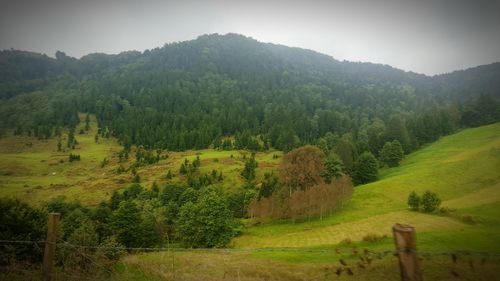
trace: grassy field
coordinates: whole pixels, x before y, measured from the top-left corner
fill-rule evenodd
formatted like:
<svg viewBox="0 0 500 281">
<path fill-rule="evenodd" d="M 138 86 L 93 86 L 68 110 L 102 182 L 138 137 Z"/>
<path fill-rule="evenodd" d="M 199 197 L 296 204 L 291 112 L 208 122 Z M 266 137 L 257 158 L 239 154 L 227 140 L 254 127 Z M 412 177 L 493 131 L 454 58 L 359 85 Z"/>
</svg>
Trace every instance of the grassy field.
<svg viewBox="0 0 500 281">
<path fill-rule="evenodd" d="M 397 261 L 391 256 L 376 261 L 369 267 L 361 269 L 352 264 L 354 275 L 342 274 L 338 277 L 335 272 L 339 267 L 339 259 L 346 259 L 350 265 L 357 258 L 348 253 L 354 248 L 378 251 L 393 250 L 391 227 L 394 223 L 406 223 L 414 226 L 417 231 L 418 248 L 422 251 L 477 251 L 500 252 L 500 182 L 500 123 L 467 130 L 445 137 L 407 156 L 399 167 L 382 169 L 379 181 L 355 188 L 352 198 L 334 214 L 321 220 L 315 219 L 294 222 L 280 221 L 245 228 L 244 233 L 231 242 L 232 251 L 206 252 L 176 252 L 174 258 L 169 252 L 130 255 L 124 258 L 112 276 L 116 280 L 174 280 L 252 280 L 330 280 L 334 278 L 340 280 L 399 280 Z M 35 204 L 61 194 L 71 199 L 78 198 L 86 204 L 92 205 L 106 198 L 114 190 L 120 189 L 131 183 L 131 173 L 117 174 L 113 171 L 120 165 L 129 166 L 134 160 L 132 155 L 126 163 L 118 163 L 117 153 L 122 148 L 113 140 L 94 141 L 95 127 L 93 122 L 91 132 L 76 136 L 80 144 L 74 152 L 82 155 L 82 161 L 69 163 L 67 159 L 69 152 L 56 152 L 56 140 L 40 141 L 24 137 L 8 137 L 0 140 L 0 196 L 14 196 L 26 198 Z M 200 151 L 168 152 L 168 157 L 153 165 L 141 167 L 138 171 L 145 186 L 149 186 L 155 181 L 161 184 L 168 182 L 163 176 L 170 170 L 176 175 L 171 181 L 179 181 L 178 169 L 185 158 L 192 160 L 199 156 L 201 160 L 201 172 L 210 172 L 213 168 L 223 172 L 225 189 L 243 184 L 239 173 L 243 166 L 243 151 L 219 151 L 209 149 Z M 496 280 L 500 261 L 487 261 L 475 272 L 470 264 L 478 261 L 464 259 L 453 265 L 448 258 L 436 258 L 432 260 L 422 260 L 426 280 L 454 280 L 451 270 L 468 280 Z M 427 190 L 435 191 L 443 201 L 442 206 L 449 209 L 447 213 L 427 214 L 407 210 L 406 200 L 410 191 L 421 193 Z M 259 165 L 257 176 L 262 177 L 264 172 L 277 169 L 280 161 L 272 156 L 278 152 L 257 153 Z M 295 251 L 259 251 L 263 248 L 291 248 Z M 382 237 L 374 242 L 362 241 L 369 234 Z M 100 162 L 105 156 L 111 162 L 101 169 Z M 328 252 L 314 252 L 318 250 L 332 250 Z"/>
<path fill-rule="evenodd" d="M 153 253 L 133 255 L 124 259 L 122 270 L 116 276 L 124 280 L 152 280 L 173 279 L 175 268 L 178 280 L 280 280 L 400 280 L 396 259 L 392 256 L 383 258 L 362 269 L 355 265 L 356 258 L 349 253 L 353 249 L 379 251 L 392 250 L 394 246 L 390 230 L 393 223 L 407 223 L 417 228 L 418 250 L 431 252 L 470 251 L 500 252 L 500 245 L 497 240 L 500 234 L 500 123 L 479 128 L 469 129 L 444 138 L 406 157 L 400 167 L 382 170 L 379 181 L 356 188 L 352 198 L 343 208 L 333 215 L 323 220 L 316 219 L 293 223 L 286 221 L 278 222 L 246 228 L 243 235 L 233 240 L 231 246 L 244 252 L 212 253 L 175 252 L 175 267 L 170 266 L 171 255 L 163 253 Z M 462 258 L 455 264 L 447 257 L 430 257 L 421 260 L 425 280 L 454 280 L 458 277 L 467 280 L 498 280 L 499 259 L 481 262 L 473 257 Z M 406 202 L 408 193 L 413 190 L 421 193 L 429 189 L 439 194 L 443 201 L 442 206 L 449 208 L 451 212 L 440 214 L 424 214 L 407 210 Z M 339 259 L 345 259 L 353 269 L 353 276 L 345 273 L 338 276 L 334 273 L 340 266 Z M 374 242 L 362 241 L 367 234 L 378 234 L 382 238 Z M 295 251 L 256 251 L 255 248 L 291 248 Z M 315 250 L 333 250 L 328 252 L 314 252 Z M 332 249 L 339 249 L 339 254 Z"/>
<path fill-rule="evenodd" d="M 500 210 L 500 123 L 488 126 L 465 130 L 454 135 L 445 137 L 434 143 L 406 157 L 400 167 L 382 170 L 379 181 L 356 188 L 352 198 L 340 211 L 327 219 L 308 221 L 293 224 L 287 222 L 268 224 L 247 229 L 246 233 L 233 241 L 234 247 L 305 247 L 335 244 L 347 238 L 358 242 L 368 233 L 389 235 L 393 223 L 406 223 L 415 226 L 421 239 L 430 241 L 421 247 L 432 249 L 439 247 L 445 248 L 486 250 L 494 248 L 500 251 L 499 243 L 488 246 L 487 240 L 492 243 L 499 234 L 500 219 L 487 215 Z M 421 194 L 427 189 L 436 192 L 443 201 L 443 206 L 455 209 L 451 215 L 426 214 L 408 211 L 406 205 L 408 194 L 413 190 Z M 477 224 L 462 221 L 463 216 L 470 216 Z M 440 235 L 454 238 L 441 240 L 436 244 Z M 464 244 L 455 243 L 456 239 L 463 239 Z"/>
<path fill-rule="evenodd" d="M 341 266 L 339 254 L 300 253 L 307 262 L 302 259 L 297 260 L 285 259 L 281 260 L 277 259 L 282 253 L 268 253 L 256 255 L 248 253 L 177 252 L 173 255 L 165 252 L 134 255 L 125 257 L 122 264 L 118 267 L 113 276 L 114 280 L 238 280 L 252 281 L 257 280 L 348 280 L 352 281 L 371 280 L 401 280 L 397 260 L 392 254 L 376 258 L 369 265 L 359 266 L 358 259 L 343 259 L 348 266 Z M 470 260 L 466 259 L 458 260 L 457 263 L 452 263 L 449 258 L 437 258 L 421 259 L 422 274 L 425 280 L 457 280 L 457 276 L 450 273 L 453 272 L 459 276 L 458 280 L 498 280 L 498 268 L 500 260 L 496 259 L 491 259 L 484 263 L 475 262 L 475 270 L 470 269 Z M 337 275 L 339 269 L 343 270 Z M 349 267 L 350 273 L 346 272 Z"/>
<path fill-rule="evenodd" d="M 132 172 L 116 173 L 117 169 L 120 165 L 127 169 L 135 160 L 135 153 L 133 148 L 128 160 L 119 163 L 118 153 L 123 149 L 116 140 L 100 138 L 96 144 L 94 137 L 97 131 L 96 119 L 91 115 L 90 130 L 82 134 L 75 134 L 78 144 L 74 150 L 57 151 L 57 139 L 41 140 L 32 137 L 22 136 L 10 136 L 0 139 L 0 197 L 17 197 L 36 205 L 61 195 L 70 200 L 77 200 L 86 205 L 93 206 L 108 198 L 113 191 L 122 189 L 131 184 L 133 179 Z M 205 150 L 178 152 L 162 152 L 169 157 L 162 159 L 156 164 L 140 167 L 137 171 L 144 186 L 149 187 L 156 181 L 160 186 L 172 182 L 178 182 L 182 180 L 179 174 L 179 168 L 184 159 L 193 160 L 199 155 L 201 161 L 200 172 L 209 173 L 214 169 L 223 173 L 224 178 L 223 187 L 229 189 L 241 186 L 244 181 L 239 174 L 244 165 L 244 155 L 251 156 L 248 152 L 235 150 L 229 151 L 220 151 L 212 149 Z M 263 178 L 264 172 L 275 170 L 279 164 L 280 158 L 273 158 L 273 155 L 283 155 L 278 150 L 264 153 L 257 153 L 256 159 L 259 163 L 256 173 L 258 178 Z M 68 162 L 68 157 L 70 153 L 81 155 L 81 161 Z M 80 114 L 81 123 L 76 129 L 77 133 L 84 128 L 85 114 Z M 67 140 L 67 131 L 62 134 L 62 143 L 64 148 Z M 169 170 L 175 176 L 167 181 L 165 177 Z M 101 163 L 105 158 L 110 162 L 102 168 Z"/>
</svg>

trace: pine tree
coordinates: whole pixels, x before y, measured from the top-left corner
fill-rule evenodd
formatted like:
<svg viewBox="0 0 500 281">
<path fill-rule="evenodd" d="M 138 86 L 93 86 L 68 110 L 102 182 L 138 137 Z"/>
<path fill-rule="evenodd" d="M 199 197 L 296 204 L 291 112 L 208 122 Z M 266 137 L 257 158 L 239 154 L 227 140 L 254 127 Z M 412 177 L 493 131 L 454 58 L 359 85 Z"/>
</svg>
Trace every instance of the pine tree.
<svg viewBox="0 0 500 281">
<path fill-rule="evenodd" d="M 85 119 L 85 131 L 89 131 L 90 127 L 90 118 L 88 112 Z"/>
<path fill-rule="evenodd" d="M 243 170 L 240 175 L 248 181 L 253 181 L 255 178 L 255 169 L 257 168 L 258 164 L 256 160 L 255 159 L 255 153 L 252 153 L 252 156 L 248 159 L 245 161 L 245 165 Z"/>
</svg>

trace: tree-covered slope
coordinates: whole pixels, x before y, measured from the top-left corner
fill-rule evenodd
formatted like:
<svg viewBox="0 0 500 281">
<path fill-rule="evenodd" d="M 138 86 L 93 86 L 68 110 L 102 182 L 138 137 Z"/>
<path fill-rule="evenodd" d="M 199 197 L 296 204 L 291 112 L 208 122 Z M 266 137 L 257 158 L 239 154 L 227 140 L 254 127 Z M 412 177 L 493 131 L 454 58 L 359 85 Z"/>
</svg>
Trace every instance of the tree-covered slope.
<svg viewBox="0 0 500 281">
<path fill-rule="evenodd" d="M 224 138 L 231 136 L 236 138 L 230 146 L 257 150 L 272 147 L 286 151 L 307 143 L 327 143 L 333 139 L 343 138 L 358 150 L 351 158 L 368 149 L 376 155 L 386 141 L 399 140 L 407 152 L 464 126 L 474 126 L 494 122 L 499 119 L 497 78 L 500 71 L 499 64 L 494 64 L 447 75 L 432 77 L 402 71 L 388 66 L 366 63 L 340 62 L 328 56 L 307 50 L 263 43 L 237 34 L 217 35 L 202 35 L 194 40 L 171 44 L 141 53 L 127 52 L 116 55 L 92 54 L 79 59 L 70 58 L 59 51 L 56 59 L 34 54 L 15 51 L 2 51 L 0 68 L 3 78 L 0 84 L 0 127 L 2 135 L 14 129 L 15 134 L 33 134 L 41 139 L 54 136 L 60 127 L 74 128 L 78 122 L 77 112 L 89 112 L 97 115 L 101 136 L 116 136 L 125 147 L 133 145 L 173 150 L 222 146 Z M 485 101 L 490 105 L 487 110 L 478 107 Z M 476 101 L 480 93 L 484 97 L 482 103 Z M 463 102 L 462 97 L 472 98 Z"/>
</svg>

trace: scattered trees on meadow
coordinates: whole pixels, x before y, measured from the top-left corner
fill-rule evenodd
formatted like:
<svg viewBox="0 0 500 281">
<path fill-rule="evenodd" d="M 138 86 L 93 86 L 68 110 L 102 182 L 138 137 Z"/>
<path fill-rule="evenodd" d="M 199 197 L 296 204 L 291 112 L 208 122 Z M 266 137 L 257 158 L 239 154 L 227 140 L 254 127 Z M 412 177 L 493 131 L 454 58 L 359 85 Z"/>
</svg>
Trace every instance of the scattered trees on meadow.
<svg viewBox="0 0 500 281">
<path fill-rule="evenodd" d="M 411 210 L 424 212 L 429 213 L 436 211 L 439 207 L 441 203 L 441 200 L 437 194 L 433 192 L 429 191 L 425 191 L 423 195 L 419 196 L 415 191 L 411 191 L 408 197 L 408 206 Z"/>
</svg>

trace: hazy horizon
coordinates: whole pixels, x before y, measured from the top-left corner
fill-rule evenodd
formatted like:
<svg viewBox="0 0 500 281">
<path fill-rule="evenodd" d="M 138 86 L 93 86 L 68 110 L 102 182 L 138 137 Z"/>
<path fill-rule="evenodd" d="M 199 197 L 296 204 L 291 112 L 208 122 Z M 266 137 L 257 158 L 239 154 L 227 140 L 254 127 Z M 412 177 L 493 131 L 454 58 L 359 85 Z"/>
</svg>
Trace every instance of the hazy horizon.
<svg viewBox="0 0 500 281">
<path fill-rule="evenodd" d="M 359 0 L 346 2 L 340 1 L 254 1 L 250 3 L 237 1 L 207 1 L 199 4 L 194 1 L 132 1 L 104 0 L 100 1 L 52 0 L 38 1 L 34 0 L 0 1 L 0 49 L 16 49 L 43 53 L 53 57 L 57 49 L 77 58 L 92 53 L 116 54 L 124 51 L 153 49 L 169 43 L 190 40 L 204 34 L 219 34 L 236 33 L 264 42 L 308 49 L 328 55 L 338 60 L 380 63 L 408 71 L 430 75 L 445 73 L 500 61 L 500 1 L 440 0 L 436 1 L 382 0 L 375 1 Z"/>
</svg>

